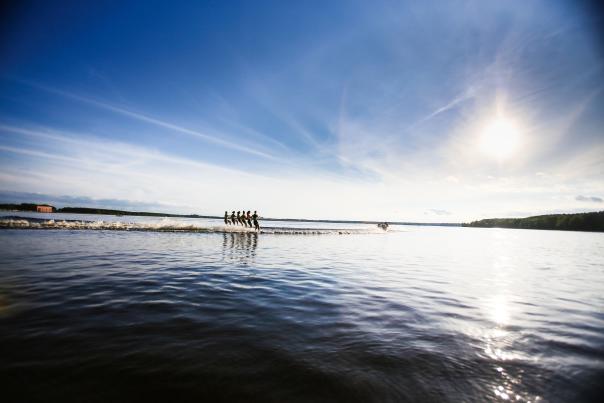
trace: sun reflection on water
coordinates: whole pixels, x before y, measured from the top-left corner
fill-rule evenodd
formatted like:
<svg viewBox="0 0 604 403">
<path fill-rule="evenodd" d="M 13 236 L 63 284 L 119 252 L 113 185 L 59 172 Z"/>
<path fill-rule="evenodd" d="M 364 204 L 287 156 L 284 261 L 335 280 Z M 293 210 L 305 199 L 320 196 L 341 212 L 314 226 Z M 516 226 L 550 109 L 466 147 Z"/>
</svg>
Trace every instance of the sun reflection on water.
<svg viewBox="0 0 604 403">
<path fill-rule="evenodd" d="M 485 318 L 488 322 L 487 328 L 482 330 L 482 338 L 484 342 L 483 353 L 494 363 L 497 376 L 486 385 L 489 392 L 486 400 L 496 400 L 526 402 L 538 402 L 542 398 L 524 392 L 522 375 L 523 371 L 519 373 L 515 372 L 511 373 L 506 369 L 506 363 L 530 360 L 531 358 L 512 348 L 513 343 L 519 336 L 513 326 L 515 314 L 513 305 L 510 301 L 513 296 L 514 278 L 511 274 L 511 263 L 503 253 L 493 263 L 492 287 L 497 291 L 494 296 L 485 298 L 484 310 Z M 497 234 L 496 244 L 505 243 L 505 235 Z M 498 252 L 502 252 L 498 247 Z"/>
<path fill-rule="evenodd" d="M 511 332 L 497 327 L 488 331 L 484 336 L 486 344 L 483 352 L 498 365 L 495 369 L 499 375 L 499 379 L 494 379 L 487 390 L 491 390 L 494 395 L 490 395 L 488 400 L 499 399 L 509 401 L 536 402 L 540 400 L 540 396 L 531 396 L 523 391 L 522 373 L 510 374 L 505 368 L 507 361 L 519 361 L 526 360 L 527 357 L 509 350 L 509 346 L 514 336 Z"/>
<path fill-rule="evenodd" d="M 506 298 L 502 296 L 499 296 L 493 301 L 491 315 L 492 320 L 499 326 L 504 326 L 508 324 L 510 319 L 510 313 Z"/>
</svg>

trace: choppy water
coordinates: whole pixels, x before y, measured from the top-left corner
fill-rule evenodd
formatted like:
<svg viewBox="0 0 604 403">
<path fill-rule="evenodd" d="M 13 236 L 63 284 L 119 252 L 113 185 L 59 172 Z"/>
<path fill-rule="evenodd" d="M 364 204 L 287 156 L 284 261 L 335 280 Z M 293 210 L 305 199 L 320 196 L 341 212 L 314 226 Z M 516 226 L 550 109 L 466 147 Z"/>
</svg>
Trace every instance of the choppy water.
<svg viewBox="0 0 604 403">
<path fill-rule="evenodd" d="M 284 236 L 275 234 L 123 231 L 83 229 L 0 229 L 0 388 L 2 401 L 249 401 L 268 402 L 497 401 L 598 401 L 604 390 L 604 234 L 592 233 L 437 227 L 397 227 L 398 232 L 369 232 L 366 226 L 349 226 L 359 233 Z"/>
<path fill-rule="evenodd" d="M 86 230 L 144 231 L 151 232 L 193 232 L 216 233 L 254 233 L 258 231 L 250 227 L 239 225 L 226 225 L 222 219 L 195 219 L 175 217 L 130 217 L 103 215 L 47 214 L 20 212 L 16 215 L 0 215 L 0 229 L 53 229 Z M 343 223 L 294 222 L 290 221 L 267 221 L 268 225 L 263 224 L 258 232 L 262 234 L 287 234 L 292 235 L 343 234 L 378 233 L 384 232 L 375 225 L 363 225 Z M 396 228 L 391 228 L 390 232 L 398 232 Z"/>
</svg>

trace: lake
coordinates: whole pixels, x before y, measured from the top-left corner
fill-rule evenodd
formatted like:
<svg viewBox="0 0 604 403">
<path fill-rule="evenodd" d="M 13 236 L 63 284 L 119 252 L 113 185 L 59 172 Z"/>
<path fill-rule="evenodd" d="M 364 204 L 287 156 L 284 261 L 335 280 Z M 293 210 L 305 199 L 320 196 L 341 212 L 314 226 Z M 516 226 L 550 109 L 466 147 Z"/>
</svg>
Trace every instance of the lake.
<svg viewBox="0 0 604 403">
<path fill-rule="evenodd" d="M 446 227 L 392 226 L 387 233 L 368 225 L 260 222 L 267 227 L 306 229 L 310 231 L 222 232 L 219 220 L 172 219 L 168 222 L 159 218 L 28 214 L 18 212 L 4 215 L 86 221 L 86 226 L 48 226 L 44 229 L 0 228 L 0 381 L 5 401 L 119 401 L 395 402 L 404 401 L 597 401 L 604 393 L 604 233 Z M 109 229 L 98 222 L 118 223 L 122 230 Z"/>
</svg>

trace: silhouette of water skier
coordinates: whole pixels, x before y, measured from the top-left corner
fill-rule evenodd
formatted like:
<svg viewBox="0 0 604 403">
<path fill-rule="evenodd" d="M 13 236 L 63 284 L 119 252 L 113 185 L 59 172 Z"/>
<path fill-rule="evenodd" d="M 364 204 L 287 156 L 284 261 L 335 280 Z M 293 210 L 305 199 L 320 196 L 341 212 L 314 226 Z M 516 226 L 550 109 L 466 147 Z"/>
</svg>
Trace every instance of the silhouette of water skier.
<svg viewBox="0 0 604 403">
<path fill-rule="evenodd" d="M 247 211 L 245 218 L 249 227 L 252 228 L 252 224 L 251 213 L 250 211 Z"/>
<path fill-rule="evenodd" d="M 252 218 L 255 230 L 258 231 L 260 230 L 260 227 L 258 221 L 258 216 L 257 211 L 254 211 L 254 215 L 253 213 Z"/>
<path fill-rule="evenodd" d="M 228 215 L 228 211 L 225 211 L 224 217 L 224 221 L 225 225 L 231 224 L 230 223 L 229 217 Z"/>
<path fill-rule="evenodd" d="M 236 221 L 235 211 L 232 211 L 231 218 L 231 222 L 234 226 L 236 223 L 235 219 Z"/>
</svg>

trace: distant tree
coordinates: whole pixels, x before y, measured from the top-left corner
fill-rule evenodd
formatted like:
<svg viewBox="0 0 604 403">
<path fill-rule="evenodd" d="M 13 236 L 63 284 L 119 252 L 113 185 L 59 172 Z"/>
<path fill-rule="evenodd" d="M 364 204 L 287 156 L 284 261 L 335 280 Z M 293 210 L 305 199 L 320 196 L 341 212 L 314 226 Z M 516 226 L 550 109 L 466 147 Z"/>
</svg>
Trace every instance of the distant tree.
<svg viewBox="0 0 604 403">
<path fill-rule="evenodd" d="M 461 225 L 468 227 L 491 227 L 510 228 L 533 229 L 564 230 L 587 231 L 597 231 L 604 232 L 604 211 L 596 212 L 572 214 L 562 214 L 535 216 L 517 219 L 506 218 L 486 219 L 464 224 Z"/>
</svg>

